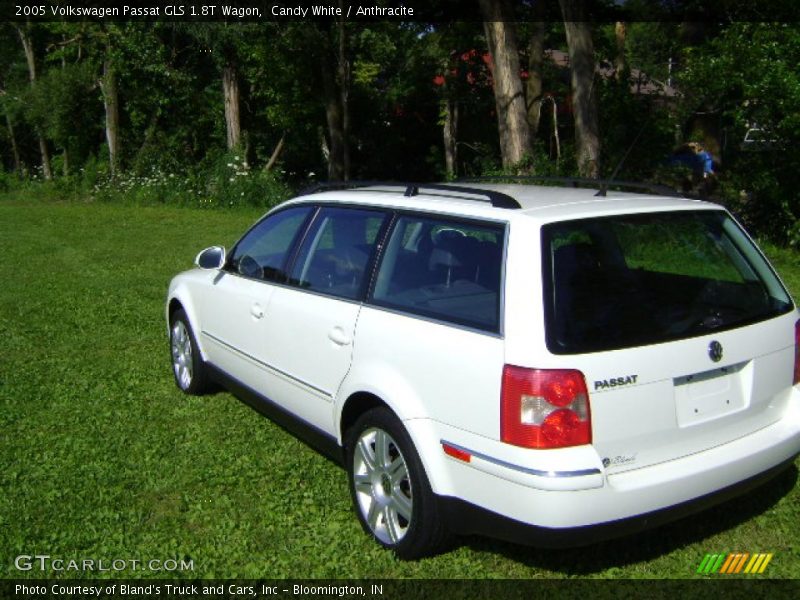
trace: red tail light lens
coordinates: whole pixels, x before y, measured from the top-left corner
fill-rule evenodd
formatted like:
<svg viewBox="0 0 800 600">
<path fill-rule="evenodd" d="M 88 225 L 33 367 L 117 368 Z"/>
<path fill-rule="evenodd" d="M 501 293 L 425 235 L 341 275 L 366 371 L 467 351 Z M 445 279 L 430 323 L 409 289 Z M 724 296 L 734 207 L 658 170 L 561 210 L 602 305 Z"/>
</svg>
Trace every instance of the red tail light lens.
<svg viewBox="0 0 800 600">
<path fill-rule="evenodd" d="M 576 370 L 552 370 L 530 369 L 505 364 L 503 372 L 501 399 L 501 438 L 503 442 L 523 447 L 544 449 L 566 447 L 591 443 L 591 422 L 588 392 L 583 374 Z"/>
<path fill-rule="evenodd" d="M 795 356 L 794 367 L 793 384 L 797 384 L 800 383 L 800 321 L 797 321 L 795 325 Z"/>
</svg>

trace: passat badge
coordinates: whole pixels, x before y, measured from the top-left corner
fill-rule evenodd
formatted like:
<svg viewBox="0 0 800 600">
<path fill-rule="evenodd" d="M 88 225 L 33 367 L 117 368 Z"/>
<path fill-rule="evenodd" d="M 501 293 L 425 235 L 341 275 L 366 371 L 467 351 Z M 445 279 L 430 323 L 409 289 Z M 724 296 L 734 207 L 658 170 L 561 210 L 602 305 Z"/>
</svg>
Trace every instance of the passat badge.
<svg viewBox="0 0 800 600">
<path fill-rule="evenodd" d="M 708 352 L 709 356 L 713 362 L 718 362 L 722 359 L 723 353 L 723 347 L 717 340 L 710 342 Z"/>
</svg>

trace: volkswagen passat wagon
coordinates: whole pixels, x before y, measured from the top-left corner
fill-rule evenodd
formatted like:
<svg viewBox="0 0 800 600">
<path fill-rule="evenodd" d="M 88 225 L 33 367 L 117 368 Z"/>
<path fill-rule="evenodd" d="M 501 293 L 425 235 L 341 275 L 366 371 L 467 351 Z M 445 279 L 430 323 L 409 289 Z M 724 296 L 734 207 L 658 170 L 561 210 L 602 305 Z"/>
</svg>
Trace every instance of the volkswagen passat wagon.
<svg viewBox="0 0 800 600">
<path fill-rule="evenodd" d="M 324 187 L 280 205 L 257 222 L 229 251 L 219 246 L 200 251 L 194 268 L 171 280 L 166 309 L 174 377 L 179 388 L 190 395 L 203 392 L 212 381 L 225 385 L 316 445 L 342 458 L 356 514 L 366 532 L 405 559 L 438 549 L 448 532 L 479 533 L 546 546 L 585 543 L 677 517 L 746 490 L 791 463 L 800 451 L 800 375 L 798 311 L 775 271 L 735 219 L 718 204 L 661 195 L 503 184 L 441 185 Z"/>
</svg>

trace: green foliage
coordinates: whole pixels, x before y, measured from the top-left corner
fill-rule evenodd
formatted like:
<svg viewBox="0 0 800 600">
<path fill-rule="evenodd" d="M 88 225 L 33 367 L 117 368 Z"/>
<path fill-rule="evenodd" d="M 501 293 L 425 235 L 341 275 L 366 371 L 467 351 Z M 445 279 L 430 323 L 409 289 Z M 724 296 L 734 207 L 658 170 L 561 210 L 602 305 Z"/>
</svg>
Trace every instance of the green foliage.
<svg viewBox="0 0 800 600">
<path fill-rule="evenodd" d="M 31 87 L 25 57 L 14 23 L 0 24 L 0 124 L 8 117 L 17 143 L 24 175 L 31 180 L 41 180 L 39 132 L 46 138 L 57 179 L 67 178 L 47 188 L 84 197 L 91 195 L 121 201 L 215 206 L 266 205 L 286 195 L 286 182 L 295 188 L 326 173 L 327 123 L 323 101 L 322 68 L 331 69 L 349 104 L 349 143 L 352 178 L 427 180 L 444 178 L 443 125 L 446 102 L 458 109 L 457 170 L 463 177 L 502 173 L 491 71 L 486 63 L 484 32 L 479 22 L 417 23 L 347 21 L 340 23 L 136 22 L 57 22 L 25 24 L 35 55 L 39 80 Z M 707 191 L 739 213 L 753 230 L 768 232 L 781 242 L 800 243 L 800 205 L 794 190 L 800 189 L 800 147 L 792 143 L 800 134 L 800 28 L 794 23 L 733 22 L 725 24 L 704 23 L 636 22 L 627 23 L 626 62 L 644 81 L 671 82 L 680 96 L 632 94 L 628 85 L 600 75 L 595 81 L 600 120 L 602 175 L 609 176 L 627 153 L 618 178 L 661 181 L 680 187 L 693 178 L 684 170 L 666 166 L 675 146 L 691 140 L 706 141 L 722 169 Z M 548 175 L 574 175 L 574 130 L 568 70 L 546 59 L 543 68 L 544 94 L 557 103 L 557 131 L 549 99 L 543 110 L 532 155 L 513 169 Z M 108 67 L 117 75 L 120 108 L 118 181 L 109 182 L 102 81 Z M 221 73 L 225 67 L 233 67 L 239 87 L 243 147 L 227 157 Z M 593 29 L 596 58 L 605 70 L 617 54 L 614 23 L 597 23 Z M 523 79 L 530 64 L 528 45 L 534 18 L 527 7 L 517 28 Z M 566 50 L 563 23 L 547 22 L 544 48 Z M 4 171 L 14 168 L 9 128 L 4 124 L 0 138 Z M 269 175 L 262 170 L 280 141 L 284 141 L 278 164 Z M 240 164 L 248 163 L 246 177 L 227 166 L 238 153 Z M 556 151 L 555 132 L 560 134 L 560 154 Z M 755 142 L 742 144 L 749 131 Z"/>
<path fill-rule="evenodd" d="M 98 100 L 99 92 L 97 88 L 92 67 L 87 63 L 71 63 L 59 68 L 48 69 L 23 95 L 23 116 L 30 125 L 40 130 L 60 149 L 69 151 L 70 159 L 75 164 L 82 164 L 90 152 L 89 137 L 96 137 L 101 131 L 101 108 Z"/>
<path fill-rule="evenodd" d="M 278 172 L 272 171 L 267 172 L 262 169 L 252 169 L 241 152 L 234 151 L 220 156 L 208 171 L 208 178 L 205 185 L 207 196 L 205 202 L 212 206 L 220 206 L 224 207 L 241 206 L 271 207 L 291 197 L 291 190 L 281 179 Z"/>
<path fill-rule="evenodd" d="M 800 185 L 800 149 L 795 142 L 800 134 L 800 74 L 796 69 L 800 59 L 800 27 L 795 23 L 744 23 L 732 23 L 706 45 L 686 51 L 686 69 L 680 79 L 687 92 L 684 109 L 688 113 L 698 110 L 717 117 L 717 126 L 723 129 L 728 143 L 722 149 L 722 170 L 719 177 L 722 198 L 733 208 L 739 211 L 750 226 L 783 242 L 800 243 L 800 206 L 796 192 Z M 748 143 L 746 137 L 757 140 Z"/>
<path fill-rule="evenodd" d="M 207 160 L 196 169 L 185 171 L 160 169 L 154 166 L 149 171 L 138 174 L 131 172 L 125 173 L 113 180 L 109 179 L 106 165 L 96 165 L 92 172 L 85 173 L 85 180 L 94 179 L 95 183 L 89 192 L 90 197 L 106 202 L 121 203 L 130 203 L 138 205 L 169 204 L 207 208 L 227 208 L 247 206 L 269 208 L 289 198 L 293 191 L 285 182 L 280 171 L 266 172 L 262 169 L 253 169 L 246 161 L 242 152 L 233 151 Z"/>
<path fill-rule="evenodd" d="M 631 94 L 628 82 L 619 82 L 613 78 L 602 79 L 597 78 L 596 82 L 600 112 L 600 131 L 603 144 L 603 165 L 601 172 L 603 177 L 610 177 L 621 161 L 621 168 L 615 179 L 635 181 L 651 180 L 660 166 L 667 162 L 675 145 L 675 130 L 679 126 L 676 116 L 664 103 L 664 99 L 658 96 Z"/>
<path fill-rule="evenodd" d="M 519 163 L 508 168 L 503 168 L 497 160 L 486 155 L 484 161 L 479 164 L 479 170 L 473 175 L 467 176 L 483 177 L 524 176 L 528 175 L 543 177 L 579 177 L 577 166 L 574 156 L 574 145 L 569 142 L 561 146 L 561 154 L 559 158 L 550 158 L 549 149 L 545 147 L 545 142 L 540 139 L 535 141 L 533 153 L 528 155 Z"/>
<path fill-rule="evenodd" d="M 0 193 L 5 193 L 14 187 L 16 187 L 17 182 L 16 179 L 16 175 L 12 173 L 8 173 L 4 171 L 0 171 Z"/>
</svg>

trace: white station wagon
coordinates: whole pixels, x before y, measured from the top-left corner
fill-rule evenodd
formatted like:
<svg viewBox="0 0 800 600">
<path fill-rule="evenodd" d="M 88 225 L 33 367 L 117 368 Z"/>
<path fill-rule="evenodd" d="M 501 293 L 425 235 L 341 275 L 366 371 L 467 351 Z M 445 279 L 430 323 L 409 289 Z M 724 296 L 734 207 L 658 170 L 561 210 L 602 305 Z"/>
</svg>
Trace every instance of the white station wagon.
<svg viewBox="0 0 800 600">
<path fill-rule="evenodd" d="M 345 462 L 356 513 L 366 531 L 403 558 L 414 558 L 437 550 L 448 533 L 477 533 L 544 546 L 577 545 L 658 524 L 746 491 L 788 465 L 800 452 L 800 375 L 798 310 L 760 250 L 726 210 L 712 203 L 662 195 L 509 184 L 368 185 L 321 186 L 268 212 L 229 251 L 217 246 L 199 253 L 195 267 L 171 281 L 166 308 L 175 381 L 184 393 L 201 394 L 214 379 L 261 409 L 278 422 Z"/>
</svg>

